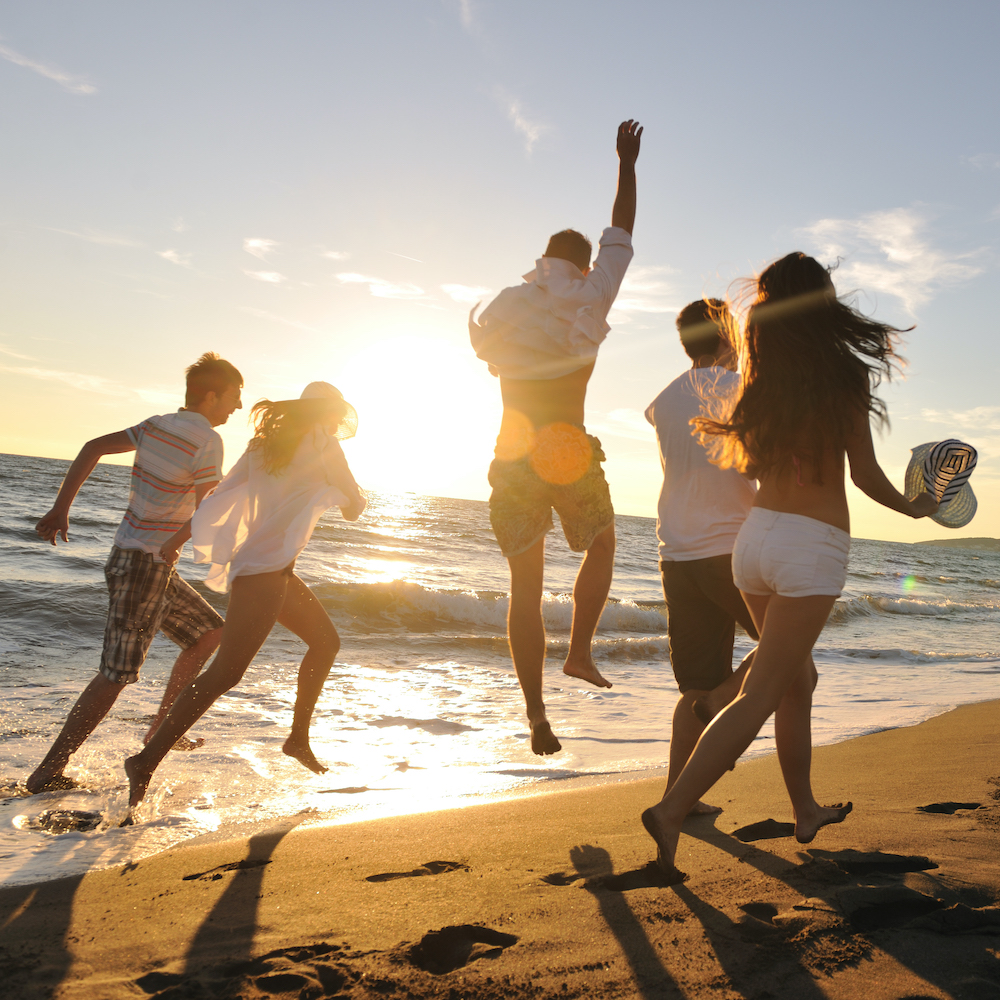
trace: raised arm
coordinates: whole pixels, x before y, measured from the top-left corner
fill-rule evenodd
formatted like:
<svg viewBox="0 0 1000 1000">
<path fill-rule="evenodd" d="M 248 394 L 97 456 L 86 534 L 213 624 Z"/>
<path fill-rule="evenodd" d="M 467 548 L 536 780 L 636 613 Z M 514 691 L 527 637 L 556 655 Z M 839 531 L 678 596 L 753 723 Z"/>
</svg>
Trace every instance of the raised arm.
<svg viewBox="0 0 1000 1000">
<path fill-rule="evenodd" d="M 125 430 L 91 440 L 85 444 L 71 465 L 62 483 L 55 502 L 51 510 L 38 521 L 35 527 L 36 533 L 44 540 L 56 546 L 58 534 L 64 542 L 68 541 L 68 516 L 69 510 L 78 492 L 101 458 L 106 455 L 134 451 L 135 447 Z"/>
<path fill-rule="evenodd" d="M 847 450 L 852 480 L 865 494 L 882 505 L 914 518 L 929 516 L 937 511 L 939 505 L 935 497 L 926 491 L 913 498 L 908 499 L 898 492 L 885 475 L 876 458 L 868 417 L 866 413 L 859 418 Z"/>
<path fill-rule="evenodd" d="M 635 163 L 639 153 L 641 136 L 643 129 L 634 119 L 620 123 L 617 139 L 617 150 L 620 161 L 618 188 L 612 214 L 612 226 L 623 229 L 631 235 L 633 231 L 636 207 L 636 186 Z"/>
</svg>

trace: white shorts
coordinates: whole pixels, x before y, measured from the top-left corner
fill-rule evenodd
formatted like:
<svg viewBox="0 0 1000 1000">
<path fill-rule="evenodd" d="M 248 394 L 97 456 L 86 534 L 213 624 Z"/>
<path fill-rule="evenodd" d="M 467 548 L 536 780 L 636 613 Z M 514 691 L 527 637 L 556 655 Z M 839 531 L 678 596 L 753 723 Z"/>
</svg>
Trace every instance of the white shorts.
<svg viewBox="0 0 1000 1000">
<path fill-rule="evenodd" d="M 801 597 L 823 595 L 839 597 L 845 584 L 850 546 L 850 535 L 839 528 L 806 516 L 754 507 L 738 534 L 733 553 L 733 576 L 738 590 L 755 595 L 776 594 L 789 597 Z"/>
</svg>

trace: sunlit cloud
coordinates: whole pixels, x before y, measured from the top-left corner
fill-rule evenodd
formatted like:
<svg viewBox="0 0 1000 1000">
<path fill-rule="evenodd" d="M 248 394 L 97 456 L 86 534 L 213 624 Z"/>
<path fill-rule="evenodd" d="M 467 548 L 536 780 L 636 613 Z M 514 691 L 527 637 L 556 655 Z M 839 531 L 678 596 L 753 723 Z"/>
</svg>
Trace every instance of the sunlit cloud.
<svg viewBox="0 0 1000 1000">
<path fill-rule="evenodd" d="M 489 295 L 492 290 L 483 286 L 470 286 L 459 284 L 442 284 L 441 288 L 450 298 L 457 302 L 471 305 L 481 301 Z"/>
<path fill-rule="evenodd" d="M 0 371 L 40 380 L 61 382 L 74 388 L 109 396 L 130 397 L 137 395 L 137 391 L 105 377 L 55 370 L 36 368 L 0 366 Z"/>
<path fill-rule="evenodd" d="M 974 262 L 983 250 L 955 253 L 933 246 L 927 236 L 928 219 L 912 207 L 868 213 L 857 219 L 824 219 L 802 230 L 814 243 L 818 256 L 829 262 L 840 259 L 834 278 L 840 292 L 844 293 L 856 288 L 868 293 L 885 293 L 899 298 L 911 316 L 938 292 L 969 280 L 982 272 L 983 268 Z"/>
<path fill-rule="evenodd" d="M 604 414 L 598 413 L 587 419 L 588 429 L 601 434 L 622 437 L 634 440 L 649 441 L 655 440 L 655 432 L 641 411 L 628 408 L 619 408 Z"/>
<path fill-rule="evenodd" d="M 261 309 L 244 306 L 240 308 L 242 312 L 262 318 L 297 329 L 316 334 L 326 334 L 328 332 L 298 321 L 277 315 Z"/>
<path fill-rule="evenodd" d="M 627 272 L 614 305 L 614 309 L 621 312 L 660 313 L 676 313 L 683 305 L 673 285 L 667 278 L 676 273 L 672 268 L 664 266 L 633 267 Z"/>
<path fill-rule="evenodd" d="M 1000 431 L 1000 406 L 979 406 L 965 410 L 945 410 L 925 409 L 921 410 L 921 417 L 927 420 L 942 423 L 959 430 L 984 431 Z"/>
<path fill-rule="evenodd" d="M 524 138 L 526 152 L 530 154 L 534 146 L 543 133 L 549 130 L 549 126 L 530 117 L 520 102 L 509 94 L 502 87 L 497 87 L 494 92 L 496 99 L 504 110 L 514 127 Z"/>
<path fill-rule="evenodd" d="M 323 251 L 320 256 L 328 259 L 337 260 L 346 260 L 351 256 L 350 253 L 341 251 Z"/>
<path fill-rule="evenodd" d="M 83 95 L 91 95 L 97 93 L 97 88 L 83 77 L 67 73 L 55 67 L 31 59 L 0 43 L 0 57 L 7 61 L 30 70 L 57 83 L 68 92 Z"/>
<path fill-rule="evenodd" d="M 158 255 L 176 265 L 188 268 L 191 267 L 190 259 L 191 253 L 181 253 L 172 249 L 162 251 L 157 251 Z"/>
<path fill-rule="evenodd" d="M 243 241 L 243 249 L 247 252 L 262 260 L 266 260 L 266 254 L 281 244 L 276 241 L 263 238 L 245 238 Z"/>
<path fill-rule="evenodd" d="M 100 245 L 113 246 L 140 247 L 144 245 L 130 238 L 115 234 L 103 233 L 90 230 L 81 232 L 51 227 L 43 227 L 50 231 L 70 236 Z"/>
<path fill-rule="evenodd" d="M 253 271 L 244 270 L 244 274 L 256 280 L 268 283 L 279 284 L 287 280 L 285 276 L 277 272 Z"/>
<path fill-rule="evenodd" d="M 383 298 L 404 299 L 416 299 L 426 296 L 423 289 L 411 283 L 394 283 L 382 278 L 353 273 L 342 273 L 335 275 L 342 284 L 363 284 L 368 286 L 369 291 L 372 296 Z"/>
<path fill-rule="evenodd" d="M 37 358 L 14 351 L 4 346 L 0 345 L 0 354 L 19 359 L 33 361 L 38 360 Z"/>
</svg>

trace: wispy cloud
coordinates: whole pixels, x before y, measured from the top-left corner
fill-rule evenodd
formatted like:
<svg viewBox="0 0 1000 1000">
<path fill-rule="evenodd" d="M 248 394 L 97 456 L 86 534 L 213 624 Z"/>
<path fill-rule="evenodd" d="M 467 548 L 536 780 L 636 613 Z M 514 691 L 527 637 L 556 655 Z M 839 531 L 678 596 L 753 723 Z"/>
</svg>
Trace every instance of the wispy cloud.
<svg viewBox="0 0 1000 1000">
<path fill-rule="evenodd" d="M 450 298 L 459 303 L 474 304 L 482 300 L 491 293 L 491 289 L 483 286 L 468 286 L 460 284 L 442 284 L 441 288 Z"/>
<path fill-rule="evenodd" d="M 91 230 L 81 232 L 51 227 L 42 227 L 50 231 L 70 236 L 100 245 L 115 246 L 141 247 L 143 244 L 130 238 L 115 234 L 103 233 Z"/>
<path fill-rule="evenodd" d="M 104 377 L 64 371 L 25 367 L 0 366 L 0 371 L 40 380 L 61 382 L 78 389 L 115 397 L 133 397 L 139 394 L 136 390 Z"/>
<path fill-rule="evenodd" d="M 386 251 L 385 252 L 391 255 L 404 259 L 419 263 L 425 263 L 421 260 L 407 255 L 400 254 L 392 251 Z"/>
<path fill-rule="evenodd" d="M 21 54 L 5 45 L 0 44 L 0 57 L 7 61 L 30 70 L 57 83 L 68 92 L 83 95 L 91 95 L 97 93 L 97 88 L 83 77 L 67 73 L 55 67 L 39 62 Z"/>
<path fill-rule="evenodd" d="M 916 208 L 898 208 L 864 215 L 856 219 L 824 219 L 801 231 L 813 241 L 819 256 L 829 261 L 841 258 L 834 278 L 841 293 L 853 287 L 869 292 L 882 292 L 899 298 L 911 315 L 939 291 L 969 280 L 982 272 L 983 268 L 974 262 L 982 250 L 954 253 L 932 245 L 927 233 L 929 219 Z"/>
<path fill-rule="evenodd" d="M 495 98 L 504 110 L 516 131 L 523 136 L 526 153 L 530 154 L 539 137 L 549 130 L 549 126 L 531 117 L 525 110 L 521 102 L 513 97 L 502 88 L 498 86 L 494 91 Z"/>
<path fill-rule="evenodd" d="M 321 256 L 328 259 L 337 260 L 346 260 L 351 256 L 350 253 L 341 251 L 322 251 Z"/>
<path fill-rule="evenodd" d="M 182 218 L 178 217 L 170 223 L 169 228 L 175 232 L 180 233 L 187 231 L 190 227 Z"/>
<path fill-rule="evenodd" d="M 467 30 L 471 31 L 474 25 L 474 9 L 472 0 L 458 0 L 459 17 L 463 27 Z"/>
<path fill-rule="evenodd" d="M 4 355 L 22 360 L 34 361 L 39 359 L 32 356 L 19 353 L 1 345 L 0 346 L 0 353 L 4 354 Z"/>
<path fill-rule="evenodd" d="M 277 272 L 253 271 L 245 270 L 244 272 L 247 276 L 260 281 L 268 283 L 279 284 L 287 280 L 285 276 Z"/>
<path fill-rule="evenodd" d="M 191 253 L 182 253 L 172 249 L 161 251 L 157 251 L 158 255 L 167 260 L 179 266 L 189 268 L 191 267 L 190 259 Z"/>
<path fill-rule="evenodd" d="M 326 335 L 328 332 L 298 321 L 277 315 L 261 309 L 243 306 L 240 311 L 259 317 L 267 319 L 280 324 L 311 333 Z"/>
<path fill-rule="evenodd" d="M 966 162 L 977 169 L 986 170 L 1000 169 L 1000 154 L 994 153 L 982 153 L 966 158 Z"/>
<path fill-rule="evenodd" d="M 920 416 L 927 420 L 942 423 L 957 430 L 986 431 L 1000 431 L 1000 406 L 980 406 L 965 410 L 945 410 L 923 409 Z"/>
<path fill-rule="evenodd" d="M 622 283 L 619 294 L 614 304 L 614 309 L 619 312 L 662 313 L 676 313 L 684 303 L 679 301 L 678 294 L 668 277 L 676 273 L 672 268 L 665 266 L 647 266 L 631 268 Z"/>
<path fill-rule="evenodd" d="M 266 260 L 266 254 L 272 251 L 276 247 L 281 243 L 270 239 L 262 238 L 245 238 L 243 241 L 243 249 L 247 252 L 262 260 Z"/>
<path fill-rule="evenodd" d="M 588 427 L 605 435 L 612 435 L 635 440 L 648 441 L 655 440 L 655 432 L 641 411 L 627 408 L 621 408 L 610 411 L 606 414 L 596 414 L 597 419 L 588 419 Z"/>
<path fill-rule="evenodd" d="M 353 273 L 342 273 L 335 275 L 342 284 L 366 284 L 371 295 L 382 298 L 403 299 L 415 299 L 425 297 L 425 291 L 412 283 L 397 284 L 382 278 Z"/>
</svg>

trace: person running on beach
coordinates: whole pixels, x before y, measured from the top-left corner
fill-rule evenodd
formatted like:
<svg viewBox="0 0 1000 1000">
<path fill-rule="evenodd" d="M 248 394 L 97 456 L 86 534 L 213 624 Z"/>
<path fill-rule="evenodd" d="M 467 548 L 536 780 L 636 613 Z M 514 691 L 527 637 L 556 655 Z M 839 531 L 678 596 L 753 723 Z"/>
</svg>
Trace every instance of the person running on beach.
<svg viewBox="0 0 1000 1000">
<path fill-rule="evenodd" d="M 153 773 L 170 749 L 222 694 L 236 686 L 276 623 L 280 623 L 302 639 L 308 647 L 299 669 L 291 732 L 282 749 L 316 774 L 326 770 L 313 755 L 309 741 L 309 728 L 314 708 L 340 647 L 339 634 L 317 598 L 294 572 L 295 561 L 308 542 L 320 516 L 332 506 L 339 506 L 345 519 L 357 521 L 367 504 L 352 475 L 339 441 L 355 435 L 357 414 L 336 388 L 325 382 L 312 382 L 297 400 L 261 401 L 252 408 L 256 431 L 243 456 L 197 513 L 190 527 L 196 561 L 212 564 L 205 585 L 218 592 L 232 591 L 218 654 L 206 670 L 181 692 L 168 715 L 140 753 L 125 760 L 125 769 L 130 782 L 130 807 L 141 802 Z M 181 532 L 162 547 L 164 559 L 174 560 L 187 535 Z"/>
<path fill-rule="evenodd" d="M 746 318 L 744 370 L 741 395 L 728 419 L 696 418 L 694 426 L 705 438 L 719 467 L 757 476 L 760 485 L 754 505 L 738 536 L 733 554 L 734 578 L 760 631 L 760 642 L 738 696 L 711 721 L 679 776 L 660 802 L 642 813 L 642 823 L 655 844 L 667 884 L 686 878 L 674 865 L 683 818 L 749 745 L 768 717 L 790 697 L 804 705 L 817 680 L 810 653 L 845 582 L 850 543 L 848 507 L 844 484 L 844 457 L 849 458 L 852 481 L 876 502 L 917 519 L 935 513 L 938 503 L 928 492 L 908 500 L 891 485 L 875 458 L 870 421 L 887 424 L 886 405 L 872 392 L 883 376 L 891 377 L 897 329 L 868 318 L 838 299 L 829 271 L 811 257 L 794 252 L 767 267 L 756 281 L 756 296 Z M 779 762 L 795 808 L 795 837 L 808 844 L 823 825 L 843 821 L 852 806 L 818 806 L 801 816 L 797 804 L 807 791 L 792 786 L 810 752 L 808 719 L 800 714 L 784 720 L 795 730 L 786 734 Z"/>
<path fill-rule="evenodd" d="M 606 689 L 611 687 L 592 661 L 591 642 L 611 585 L 615 551 L 614 512 L 601 464 L 605 457 L 599 441 L 584 430 L 584 398 L 600 345 L 610 329 L 606 319 L 633 255 L 631 241 L 636 205 L 635 165 L 643 129 L 631 119 L 619 125 L 616 144 L 621 167 L 610 228 L 605 229 L 592 267 L 590 241 L 573 229 L 555 233 L 523 284 L 504 289 L 482 312 L 478 324 L 470 313 L 470 338 L 476 353 L 499 379 L 504 411 L 490 474 L 490 522 L 511 571 L 508 629 L 510 651 L 526 703 L 533 753 L 554 754 L 562 749 L 547 721 L 542 693 L 545 635 L 541 609 L 545 535 L 553 526 L 551 510 L 557 510 L 570 549 L 585 554 L 574 587 L 571 638 L 563 673 Z"/>
<path fill-rule="evenodd" d="M 680 694 L 673 713 L 667 785 L 669 791 L 694 748 L 705 725 L 694 712 L 707 702 L 714 688 L 719 709 L 737 694 L 744 670 L 734 674 L 732 664 L 736 621 L 755 640 L 759 637 L 753 619 L 733 581 L 731 556 L 736 537 L 752 506 L 756 492 L 755 482 L 732 469 L 719 469 L 710 462 L 706 448 L 691 434 L 690 421 L 702 414 L 707 399 L 729 400 L 739 392 L 731 315 L 724 301 L 699 299 L 682 308 L 675 322 L 685 351 L 691 360 L 691 368 L 672 381 L 645 410 L 646 419 L 655 427 L 664 479 L 658 502 L 657 532 L 661 575 L 667 611 L 670 661 Z M 695 815 L 719 812 L 720 808 L 698 801 L 690 811 Z"/>
<path fill-rule="evenodd" d="M 150 417 L 136 426 L 87 441 L 67 472 L 52 509 L 35 524 L 38 535 L 55 546 L 59 535 L 68 542 L 69 510 L 80 488 L 104 455 L 135 451 L 128 506 L 116 534 L 105 572 L 109 593 L 109 610 L 99 671 L 77 700 L 55 742 L 25 784 L 31 793 L 73 787 L 75 783 L 62 773 L 70 758 L 107 714 L 125 686 L 136 681 L 155 633 L 161 630 L 182 649 L 174 665 L 158 713 L 144 739 L 149 739 L 181 690 L 196 676 L 218 645 L 224 619 L 159 556 L 164 540 L 183 530 L 201 500 L 222 480 L 223 442 L 214 427 L 222 425 L 241 404 L 242 377 L 236 367 L 212 353 L 206 353 L 186 370 L 185 406 L 175 413 Z"/>
</svg>

